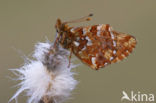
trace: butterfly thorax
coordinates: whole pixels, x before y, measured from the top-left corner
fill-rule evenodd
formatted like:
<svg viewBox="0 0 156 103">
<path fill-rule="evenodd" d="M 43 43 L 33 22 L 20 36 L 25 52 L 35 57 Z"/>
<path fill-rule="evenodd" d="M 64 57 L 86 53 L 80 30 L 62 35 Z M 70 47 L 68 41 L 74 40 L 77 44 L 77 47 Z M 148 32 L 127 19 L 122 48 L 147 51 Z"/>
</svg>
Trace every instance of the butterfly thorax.
<svg viewBox="0 0 156 103">
<path fill-rule="evenodd" d="M 58 44 L 61 44 L 63 48 L 67 49 L 71 48 L 73 35 L 70 31 L 70 27 L 66 24 L 65 23 L 61 23 L 60 19 L 58 19 L 55 27 L 56 27 L 58 35 L 57 35 L 59 38 L 58 42 L 60 43 Z"/>
<path fill-rule="evenodd" d="M 59 38 L 59 42 L 63 47 L 63 48 L 67 49 L 71 48 L 72 43 L 72 39 L 73 35 L 69 30 L 70 30 L 67 26 L 61 33 L 60 40 Z"/>
</svg>

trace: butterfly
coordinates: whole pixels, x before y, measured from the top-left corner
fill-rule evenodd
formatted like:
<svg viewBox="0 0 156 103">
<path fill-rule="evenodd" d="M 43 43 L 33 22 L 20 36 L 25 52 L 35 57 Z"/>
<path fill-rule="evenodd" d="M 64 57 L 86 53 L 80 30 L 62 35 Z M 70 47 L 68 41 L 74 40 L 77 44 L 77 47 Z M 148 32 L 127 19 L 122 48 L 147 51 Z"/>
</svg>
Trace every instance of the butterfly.
<svg viewBox="0 0 156 103">
<path fill-rule="evenodd" d="M 124 59 L 125 58 L 132 52 L 136 45 L 136 41 L 135 37 L 125 33 L 118 32 L 112 29 L 112 27 L 108 24 L 101 24 L 89 26 L 76 27 L 72 27 L 68 26 L 68 24 L 73 23 L 85 21 L 89 21 L 91 16 L 93 16 L 92 14 L 88 14 L 90 15 L 71 21 L 63 22 L 59 19 L 58 18 L 55 26 L 57 35 L 54 45 L 54 47 L 58 45 L 60 45 L 64 48 L 70 50 L 70 54 L 69 58 L 71 58 L 72 53 L 79 58 L 82 62 L 86 64 L 93 69 L 97 70 L 108 65 L 112 63 L 115 63 Z"/>
</svg>

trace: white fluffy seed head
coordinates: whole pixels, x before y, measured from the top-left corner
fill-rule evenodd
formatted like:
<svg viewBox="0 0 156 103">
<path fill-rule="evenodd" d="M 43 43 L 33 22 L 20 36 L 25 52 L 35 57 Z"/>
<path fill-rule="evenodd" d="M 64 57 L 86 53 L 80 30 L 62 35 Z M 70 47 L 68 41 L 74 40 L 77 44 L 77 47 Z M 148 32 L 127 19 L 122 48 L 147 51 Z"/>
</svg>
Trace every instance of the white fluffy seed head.
<svg viewBox="0 0 156 103">
<path fill-rule="evenodd" d="M 56 103 L 60 103 L 66 100 L 71 94 L 71 92 L 75 87 L 77 83 L 77 82 L 73 77 L 74 73 L 70 71 L 72 70 L 71 69 L 75 67 L 72 63 L 68 69 L 68 66 L 69 62 L 67 56 L 68 52 L 65 50 L 59 47 L 58 52 L 50 55 L 49 54 L 48 60 L 46 56 L 49 51 L 51 45 L 48 43 L 40 43 L 36 45 L 36 48 L 33 56 L 36 60 L 29 61 L 28 63 L 24 63 L 26 64 L 22 67 L 18 69 L 12 69 L 12 71 L 18 73 L 19 75 L 18 80 L 23 80 L 19 84 L 20 87 L 14 95 L 10 100 L 9 102 L 18 97 L 18 95 L 24 91 L 27 93 L 26 95 L 31 98 L 28 99 L 28 103 L 38 103 L 44 96 L 48 96 L 50 98 Z"/>
<path fill-rule="evenodd" d="M 39 61 L 44 61 L 45 57 L 45 56 L 49 51 L 51 44 L 49 43 L 38 43 L 35 45 L 35 49 L 34 52 L 33 57 Z"/>
</svg>

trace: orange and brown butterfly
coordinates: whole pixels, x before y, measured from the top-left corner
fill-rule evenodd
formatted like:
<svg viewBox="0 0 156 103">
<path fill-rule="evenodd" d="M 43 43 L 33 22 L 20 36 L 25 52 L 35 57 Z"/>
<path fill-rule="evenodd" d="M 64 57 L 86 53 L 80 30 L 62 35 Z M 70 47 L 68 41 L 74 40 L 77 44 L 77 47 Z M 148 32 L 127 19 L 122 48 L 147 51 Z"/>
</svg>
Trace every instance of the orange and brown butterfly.
<svg viewBox="0 0 156 103">
<path fill-rule="evenodd" d="M 63 48 L 68 49 L 71 51 L 70 57 L 69 60 L 71 58 L 71 54 L 74 53 L 82 62 L 86 64 L 93 69 L 97 70 L 110 64 L 113 63 L 123 60 L 125 58 L 132 52 L 136 45 L 136 41 L 135 37 L 131 36 L 131 35 L 115 31 L 112 28 L 109 24 L 103 24 L 81 27 L 69 27 L 68 25 L 69 23 L 73 23 L 85 21 L 89 21 L 92 14 L 89 14 L 89 15 L 76 20 L 66 22 L 62 22 L 59 18 L 57 21 L 55 26 L 57 34 L 56 40 L 55 41 L 54 46 L 61 44 Z"/>
</svg>

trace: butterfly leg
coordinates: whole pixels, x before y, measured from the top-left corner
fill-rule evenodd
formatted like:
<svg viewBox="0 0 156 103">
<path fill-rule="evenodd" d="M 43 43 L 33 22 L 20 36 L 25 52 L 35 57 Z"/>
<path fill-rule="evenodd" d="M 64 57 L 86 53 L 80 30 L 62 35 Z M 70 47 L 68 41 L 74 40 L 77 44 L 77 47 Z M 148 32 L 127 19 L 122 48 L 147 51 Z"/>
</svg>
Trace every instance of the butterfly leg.
<svg viewBox="0 0 156 103">
<path fill-rule="evenodd" d="M 54 43 L 52 48 L 53 48 L 57 51 L 59 45 L 59 41 L 60 35 L 59 36 L 57 31 L 56 34 L 56 35 Z"/>
<path fill-rule="evenodd" d="M 72 48 L 70 48 L 69 62 L 68 67 L 69 68 L 70 67 L 72 54 Z"/>
</svg>

